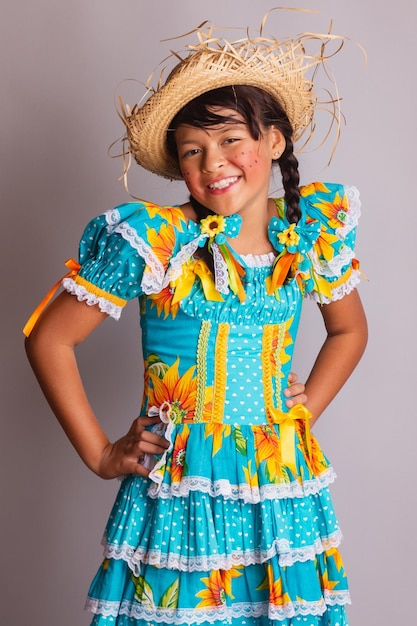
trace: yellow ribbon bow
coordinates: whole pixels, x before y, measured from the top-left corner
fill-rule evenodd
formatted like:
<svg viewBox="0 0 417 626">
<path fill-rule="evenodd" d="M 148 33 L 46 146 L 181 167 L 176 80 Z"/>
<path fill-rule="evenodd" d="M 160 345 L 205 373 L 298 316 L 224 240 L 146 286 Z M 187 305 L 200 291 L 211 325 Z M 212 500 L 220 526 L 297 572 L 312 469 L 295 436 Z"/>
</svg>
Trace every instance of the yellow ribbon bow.
<svg viewBox="0 0 417 626">
<path fill-rule="evenodd" d="M 174 305 L 186 297 L 190 292 L 195 281 L 195 276 L 199 277 L 207 300 L 219 301 L 223 301 L 222 297 L 215 287 L 211 272 L 205 263 L 201 259 L 182 266 L 182 274 L 174 281 L 170 284 L 175 290 L 172 302 Z"/>
<path fill-rule="evenodd" d="M 297 475 L 295 440 L 295 420 L 303 420 L 305 424 L 306 454 L 306 460 L 310 465 L 312 455 L 311 439 L 309 421 L 312 416 L 311 412 L 302 404 L 297 404 L 286 412 L 280 410 L 273 407 L 269 408 L 270 416 L 270 421 L 274 424 L 280 424 L 280 435 L 282 462 L 291 470 L 294 476 L 298 476 Z"/>
<path fill-rule="evenodd" d="M 79 263 L 70 257 L 64 264 L 71 270 L 55 283 L 31 315 L 23 330 L 24 335 L 28 338 L 41 314 L 53 297 L 64 279 L 75 276 L 81 267 Z"/>
</svg>

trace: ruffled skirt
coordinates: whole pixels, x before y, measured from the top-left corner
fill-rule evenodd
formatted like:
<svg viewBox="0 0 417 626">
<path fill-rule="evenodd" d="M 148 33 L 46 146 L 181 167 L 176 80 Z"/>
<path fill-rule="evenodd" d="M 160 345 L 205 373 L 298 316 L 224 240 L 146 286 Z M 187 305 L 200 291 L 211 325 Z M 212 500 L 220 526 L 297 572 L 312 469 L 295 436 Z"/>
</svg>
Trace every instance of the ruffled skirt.
<svg viewBox="0 0 417 626">
<path fill-rule="evenodd" d="M 341 534 L 327 487 L 335 474 L 313 436 L 310 458 L 305 455 L 305 437 L 302 423 L 297 424 L 296 474 L 282 463 L 279 425 L 236 426 L 211 424 L 182 424 L 174 427 L 170 437 L 172 444 L 169 452 L 158 463 L 151 480 L 129 475 L 123 480 L 104 534 L 105 558 L 90 588 L 87 606 L 95 615 L 92 624 L 98 626 L 147 626 L 159 624 L 192 625 L 221 624 L 271 626 L 348 626 L 344 605 L 350 602 L 346 575 L 338 548 Z"/>
</svg>

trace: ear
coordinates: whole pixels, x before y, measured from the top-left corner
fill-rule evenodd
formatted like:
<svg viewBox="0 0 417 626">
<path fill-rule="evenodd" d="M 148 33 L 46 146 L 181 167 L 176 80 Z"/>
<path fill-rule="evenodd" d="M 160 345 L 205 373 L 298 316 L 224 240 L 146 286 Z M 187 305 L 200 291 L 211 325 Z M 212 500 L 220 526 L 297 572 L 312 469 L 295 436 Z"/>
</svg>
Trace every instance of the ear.
<svg viewBox="0 0 417 626">
<path fill-rule="evenodd" d="M 280 158 L 285 149 L 286 145 L 286 140 L 284 136 L 280 130 L 274 126 L 270 126 L 269 129 L 269 137 L 271 149 L 271 156 L 272 160 L 276 160 Z"/>
</svg>

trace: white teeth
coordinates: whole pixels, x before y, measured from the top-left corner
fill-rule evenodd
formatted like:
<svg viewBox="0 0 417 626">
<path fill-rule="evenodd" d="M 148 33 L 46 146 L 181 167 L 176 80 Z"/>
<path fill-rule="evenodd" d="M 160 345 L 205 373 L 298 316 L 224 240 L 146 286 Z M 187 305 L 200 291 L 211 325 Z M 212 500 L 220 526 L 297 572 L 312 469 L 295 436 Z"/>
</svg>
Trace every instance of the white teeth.
<svg viewBox="0 0 417 626">
<path fill-rule="evenodd" d="M 232 177 L 226 178 L 222 180 L 209 185 L 208 185 L 210 189 L 222 189 L 237 181 L 239 177 L 235 176 L 237 177 Z"/>
</svg>

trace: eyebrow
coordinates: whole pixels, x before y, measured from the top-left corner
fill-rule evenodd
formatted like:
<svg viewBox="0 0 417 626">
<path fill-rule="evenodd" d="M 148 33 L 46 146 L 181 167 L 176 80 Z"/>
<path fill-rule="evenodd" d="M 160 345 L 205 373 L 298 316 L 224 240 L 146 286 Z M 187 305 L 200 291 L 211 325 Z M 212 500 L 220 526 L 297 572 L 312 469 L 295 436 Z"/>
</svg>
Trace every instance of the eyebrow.
<svg viewBox="0 0 417 626">
<path fill-rule="evenodd" d="M 243 126 L 247 126 L 246 122 L 227 122 L 223 124 L 222 123 L 222 127 L 217 129 L 213 129 L 215 128 L 210 126 L 204 127 L 200 127 L 188 125 L 186 126 L 190 128 L 198 131 L 203 130 L 207 131 L 211 129 L 215 131 L 217 130 L 220 134 L 235 130 L 241 130 Z M 185 139 L 187 140 L 177 141 L 177 145 L 181 145 L 182 146 L 188 144 L 192 144 L 196 143 L 196 139 Z"/>
</svg>

